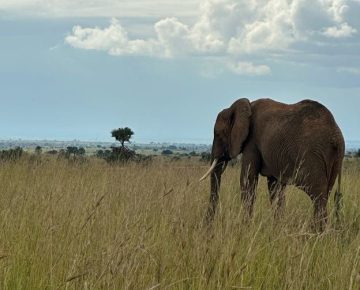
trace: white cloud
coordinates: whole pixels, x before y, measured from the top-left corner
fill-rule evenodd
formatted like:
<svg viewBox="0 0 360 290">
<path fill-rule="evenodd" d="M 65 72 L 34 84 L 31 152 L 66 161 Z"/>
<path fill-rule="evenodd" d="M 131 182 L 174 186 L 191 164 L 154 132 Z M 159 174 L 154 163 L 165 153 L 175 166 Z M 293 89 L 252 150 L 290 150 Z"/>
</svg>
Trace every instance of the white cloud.
<svg viewBox="0 0 360 290">
<path fill-rule="evenodd" d="M 347 17 L 350 10 L 360 9 L 360 1 L 350 0 L 207 0 L 202 0 L 198 15 L 192 25 L 173 17 L 164 18 L 154 24 L 154 36 L 137 39 L 132 39 L 117 20 L 113 20 L 108 28 L 83 28 L 75 25 L 72 33 L 66 37 L 66 43 L 78 48 L 103 50 L 113 55 L 143 55 L 159 57 L 195 56 L 222 57 L 228 60 L 240 57 L 244 61 L 226 66 L 234 73 L 254 75 L 261 75 L 270 73 L 270 67 L 265 64 L 252 65 L 252 59 L 266 59 L 274 54 L 285 56 L 295 49 L 301 49 L 297 44 L 316 46 L 327 47 L 341 46 L 343 42 L 334 43 L 335 38 L 347 38 L 359 44 L 359 39 L 355 38 L 359 22 L 353 24 L 351 19 Z"/>
<path fill-rule="evenodd" d="M 340 22 L 344 21 L 345 16 L 347 12 L 349 9 L 349 5 L 346 3 L 350 2 L 346 0 L 334 0 L 332 1 L 328 1 L 329 9 L 328 7 L 328 12 L 336 22 Z"/>
<path fill-rule="evenodd" d="M 188 26 L 182 23 L 175 18 L 166 18 L 156 23 L 154 27 L 156 32 L 157 38 L 156 43 L 162 48 L 163 52 L 163 56 L 168 57 L 172 57 L 175 55 L 186 54 L 191 51 L 190 31 Z"/>
<path fill-rule="evenodd" d="M 357 30 L 353 28 L 346 23 L 342 23 L 339 27 L 334 26 L 332 27 L 328 27 L 323 33 L 325 36 L 335 38 L 341 38 L 350 37 L 357 32 Z"/>
<path fill-rule="evenodd" d="M 233 72 L 240 75 L 244 75 L 257 76 L 266 75 L 271 73 L 271 69 L 268 66 L 264 65 L 254 65 L 253 63 L 249 62 L 236 62 L 238 63 L 229 62 L 228 64 L 228 68 Z"/>
<path fill-rule="evenodd" d="M 66 37 L 65 41 L 73 47 L 90 50 L 90 49 L 107 51 L 110 55 L 152 55 L 161 54 L 157 50 L 160 48 L 159 43 L 150 40 L 146 41 L 139 39 L 133 40 L 129 40 L 127 32 L 125 30 L 116 19 L 112 19 L 110 26 L 104 29 L 101 29 L 97 27 L 93 28 L 83 28 L 80 26 L 75 26 L 73 29 L 72 34 Z"/>
</svg>

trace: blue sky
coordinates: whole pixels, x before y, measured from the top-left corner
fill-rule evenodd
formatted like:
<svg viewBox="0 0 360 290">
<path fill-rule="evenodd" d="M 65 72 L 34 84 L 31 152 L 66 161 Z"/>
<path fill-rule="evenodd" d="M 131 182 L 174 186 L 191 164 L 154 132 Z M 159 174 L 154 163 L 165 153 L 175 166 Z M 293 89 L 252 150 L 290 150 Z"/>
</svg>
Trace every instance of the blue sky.
<svg viewBox="0 0 360 290">
<path fill-rule="evenodd" d="M 139 142 L 161 141 L 211 143 L 213 122 L 218 112 L 240 97 L 248 97 L 251 101 L 265 96 L 290 104 L 309 97 L 322 102 L 333 112 L 347 140 L 360 140 L 360 2 L 355 0 L 301 1 L 263 0 L 251 1 L 218 0 L 156 1 L 138 0 L 134 1 L 98 0 L 88 1 L 2 0 L 0 4 L 0 139 L 18 138 L 27 139 L 70 139 L 109 141 L 111 129 L 129 125 L 135 132 L 134 141 Z"/>
</svg>

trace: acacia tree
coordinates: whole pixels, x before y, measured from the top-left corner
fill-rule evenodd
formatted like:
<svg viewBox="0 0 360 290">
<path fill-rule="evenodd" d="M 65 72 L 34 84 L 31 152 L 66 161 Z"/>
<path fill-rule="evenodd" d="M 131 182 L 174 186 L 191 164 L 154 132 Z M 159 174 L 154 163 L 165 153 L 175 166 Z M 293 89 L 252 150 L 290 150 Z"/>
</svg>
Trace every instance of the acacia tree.
<svg viewBox="0 0 360 290">
<path fill-rule="evenodd" d="M 124 128 L 120 128 L 112 130 L 111 135 L 112 133 L 112 137 L 113 137 L 121 143 L 122 148 L 126 147 L 124 146 L 125 142 L 130 142 L 131 136 L 135 134 L 134 133 L 130 128 L 126 127 Z"/>
</svg>

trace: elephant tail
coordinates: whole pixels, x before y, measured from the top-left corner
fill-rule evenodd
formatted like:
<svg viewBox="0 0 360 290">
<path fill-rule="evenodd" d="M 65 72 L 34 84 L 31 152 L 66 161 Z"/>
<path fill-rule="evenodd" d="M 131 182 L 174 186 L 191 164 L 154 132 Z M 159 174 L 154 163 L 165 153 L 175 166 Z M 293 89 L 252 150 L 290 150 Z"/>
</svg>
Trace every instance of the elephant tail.
<svg viewBox="0 0 360 290">
<path fill-rule="evenodd" d="M 343 206 L 342 201 L 343 195 L 341 191 L 341 187 L 342 171 L 342 166 L 340 166 L 338 176 L 338 182 L 337 187 L 334 198 L 335 206 L 335 213 L 337 222 L 339 223 L 341 219 L 340 214 L 341 214 L 342 204 Z"/>
</svg>

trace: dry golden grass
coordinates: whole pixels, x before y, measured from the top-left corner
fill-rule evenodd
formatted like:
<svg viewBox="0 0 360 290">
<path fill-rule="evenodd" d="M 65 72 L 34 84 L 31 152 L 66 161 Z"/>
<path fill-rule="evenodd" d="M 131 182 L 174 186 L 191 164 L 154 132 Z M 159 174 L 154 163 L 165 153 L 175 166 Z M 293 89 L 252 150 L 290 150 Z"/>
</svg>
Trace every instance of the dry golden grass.
<svg viewBox="0 0 360 290">
<path fill-rule="evenodd" d="M 286 194 L 286 211 L 281 221 L 275 223 L 264 180 L 260 179 L 254 219 L 248 224 L 242 223 L 242 217 L 238 181 L 239 169 L 229 167 L 224 175 L 219 209 L 212 227 L 207 229 L 201 225 L 207 205 L 209 190 L 209 182 L 197 183 L 207 166 L 196 161 L 169 162 L 158 160 L 147 166 L 138 165 L 114 166 L 95 160 L 82 164 L 76 164 L 63 160 L 52 159 L 33 162 L 24 159 L 17 162 L 0 164 L 0 289 L 360 289 L 360 167 L 358 163 L 348 161 L 345 166 L 343 181 L 344 203 L 344 217 L 342 226 L 336 230 L 331 215 L 329 227 L 323 235 L 315 235 L 311 230 L 312 206 L 306 195 L 295 188 L 288 187 Z M 329 210 L 333 210 L 333 202 L 329 203 Z"/>
</svg>

